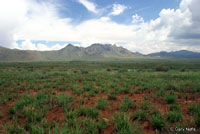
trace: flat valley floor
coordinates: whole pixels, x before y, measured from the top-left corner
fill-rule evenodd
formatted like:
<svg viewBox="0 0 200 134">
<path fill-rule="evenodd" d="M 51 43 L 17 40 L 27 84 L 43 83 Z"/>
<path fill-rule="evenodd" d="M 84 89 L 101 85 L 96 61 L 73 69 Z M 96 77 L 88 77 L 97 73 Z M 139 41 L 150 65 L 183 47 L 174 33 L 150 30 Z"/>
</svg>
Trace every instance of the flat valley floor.
<svg viewBox="0 0 200 134">
<path fill-rule="evenodd" d="M 184 61 L 160 61 L 128 61 L 124 62 L 120 61 L 110 62 L 86 62 L 82 61 L 66 62 L 34 62 L 0 63 L 0 133 L 5 134 L 98 134 L 160 134 L 170 133 L 185 134 L 192 133 L 190 134 L 200 133 L 200 62 Z"/>
</svg>

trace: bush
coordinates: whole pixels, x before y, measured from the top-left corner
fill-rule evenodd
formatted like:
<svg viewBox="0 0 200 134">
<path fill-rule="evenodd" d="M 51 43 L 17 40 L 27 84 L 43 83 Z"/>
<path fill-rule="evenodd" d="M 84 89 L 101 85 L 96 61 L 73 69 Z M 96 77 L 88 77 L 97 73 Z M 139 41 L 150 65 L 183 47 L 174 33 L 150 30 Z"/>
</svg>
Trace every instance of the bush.
<svg viewBox="0 0 200 134">
<path fill-rule="evenodd" d="M 138 110 L 135 112 L 134 111 L 133 118 L 134 119 L 141 120 L 145 121 L 143 120 L 146 120 L 146 112 L 140 109 Z"/>
<path fill-rule="evenodd" d="M 157 66 L 156 66 L 155 70 L 158 71 L 162 72 L 166 72 L 169 71 L 169 67 L 164 65 L 159 65 Z"/>
<path fill-rule="evenodd" d="M 181 120 L 182 118 L 182 114 L 179 112 L 169 112 L 167 116 L 168 116 L 167 119 L 168 121 L 172 122 L 176 122 Z"/>
<path fill-rule="evenodd" d="M 176 99 L 176 96 L 171 94 L 167 94 L 169 95 L 166 95 L 165 99 L 168 104 L 170 104 L 175 103 Z"/>
</svg>

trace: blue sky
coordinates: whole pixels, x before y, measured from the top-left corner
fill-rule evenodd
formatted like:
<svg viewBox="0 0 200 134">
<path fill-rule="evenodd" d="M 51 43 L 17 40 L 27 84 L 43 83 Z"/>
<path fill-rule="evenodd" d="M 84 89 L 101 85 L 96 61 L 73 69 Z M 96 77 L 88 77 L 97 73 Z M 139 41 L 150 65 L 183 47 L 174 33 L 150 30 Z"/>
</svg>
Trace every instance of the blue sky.
<svg viewBox="0 0 200 134">
<path fill-rule="evenodd" d="M 200 27 L 199 29 L 200 19 L 199 9 L 200 1 L 198 0 L 41 0 L 14 0 L 9 0 L 5 1 L 0 1 L 0 45 L 5 47 L 29 50 L 54 50 L 61 49 L 69 43 L 78 46 L 86 47 L 94 43 L 105 43 L 116 44 L 124 47 L 134 52 L 147 53 L 161 51 L 169 51 L 185 49 L 195 51 L 200 51 L 200 38 Z"/>
<path fill-rule="evenodd" d="M 123 5 L 127 7 L 122 14 L 116 16 L 112 16 L 111 19 L 116 22 L 118 23 L 127 24 L 131 24 L 132 21 L 131 16 L 134 14 L 138 14 L 142 17 L 143 17 L 145 21 L 149 21 L 158 17 L 161 10 L 165 8 L 166 9 L 171 8 L 175 9 L 179 8 L 180 0 L 91 0 L 91 2 L 95 3 L 97 9 L 102 10 L 102 12 L 95 14 L 89 11 L 81 4 L 77 2 L 79 0 L 59 0 L 59 3 L 63 6 L 59 9 L 59 13 L 62 18 L 72 18 L 72 22 L 73 24 L 80 23 L 83 21 L 90 19 L 98 18 L 102 16 L 107 16 L 112 10 L 112 5 L 115 4 L 119 4 Z"/>
</svg>

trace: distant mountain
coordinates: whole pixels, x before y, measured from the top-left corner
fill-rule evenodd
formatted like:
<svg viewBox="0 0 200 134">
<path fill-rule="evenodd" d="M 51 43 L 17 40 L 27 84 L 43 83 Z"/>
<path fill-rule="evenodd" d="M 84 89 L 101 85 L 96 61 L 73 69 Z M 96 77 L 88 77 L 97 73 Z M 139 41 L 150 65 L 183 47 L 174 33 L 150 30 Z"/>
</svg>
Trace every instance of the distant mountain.
<svg viewBox="0 0 200 134">
<path fill-rule="evenodd" d="M 141 57 L 142 55 L 138 53 L 134 53 L 122 47 L 117 47 L 116 45 L 104 44 L 99 44 L 95 43 L 97 44 L 93 44 L 90 46 L 85 48 L 81 47 L 74 46 L 70 44 L 68 45 L 64 48 L 59 50 L 49 51 L 34 51 L 26 50 L 10 49 L 2 47 L 0 47 L 0 61 L 61 61 L 80 60 L 92 60 L 121 59 Z"/>
<path fill-rule="evenodd" d="M 179 50 L 181 51 L 177 51 L 167 52 L 163 51 L 155 53 L 152 53 L 145 56 L 149 56 L 154 57 L 156 56 L 157 57 L 161 57 L 176 58 L 200 58 L 200 53 L 196 52 L 194 52 L 186 50 Z"/>
</svg>

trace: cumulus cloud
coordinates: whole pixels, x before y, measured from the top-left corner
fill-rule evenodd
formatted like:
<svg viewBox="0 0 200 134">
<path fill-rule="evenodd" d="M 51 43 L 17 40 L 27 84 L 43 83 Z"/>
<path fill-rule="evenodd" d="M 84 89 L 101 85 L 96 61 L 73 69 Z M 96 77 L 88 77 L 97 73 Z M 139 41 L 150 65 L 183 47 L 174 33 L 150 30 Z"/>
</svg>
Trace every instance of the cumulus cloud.
<svg viewBox="0 0 200 134">
<path fill-rule="evenodd" d="M 119 4 L 113 4 L 112 10 L 113 11 L 109 14 L 115 16 L 120 14 L 124 12 L 125 10 L 126 8 L 127 10 L 127 6 Z"/>
<path fill-rule="evenodd" d="M 91 2 L 87 0 L 78 0 L 78 2 L 82 4 L 84 6 L 86 6 L 84 7 L 88 9 L 86 10 L 93 12 L 94 13 L 98 13 L 98 11 L 97 11 L 95 3 Z"/>
<path fill-rule="evenodd" d="M 71 18 L 60 18 L 58 12 L 56 5 L 51 3 L 46 2 L 39 3 L 33 0 L 25 1 L 27 0 L 7 0 L 5 1 L 0 1 L 0 45 L 12 48 L 28 49 L 35 50 L 51 50 L 61 48 L 64 46 L 58 44 L 50 47 L 44 44 L 33 44 L 30 40 L 64 41 L 73 41 L 80 42 L 79 46 L 88 46 L 94 43 L 108 43 L 115 44 L 118 42 L 127 42 L 119 45 L 127 48 L 133 51 L 138 51 L 143 53 L 147 53 L 166 50 L 166 51 L 186 49 L 196 51 L 200 51 L 200 37 L 199 39 L 200 31 L 200 17 L 198 5 L 200 5 L 200 0 L 182 0 L 178 9 L 162 9 L 157 19 L 145 22 L 143 18 L 136 14 L 132 16 L 134 22 L 130 25 L 120 24 L 113 21 L 108 17 L 99 17 L 101 18 L 87 20 L 79 24 L 75 25 L 71 25 Z M 15 40 L 26 40 L 21 45 L 17 44 Z M 122 11 L 119 12 L 114 14 L 121 14 Z M 14 3 L 10 5 L 13 1 Z"/>
<path fill-rule="evenodd" d="M 40 43 L 38 44 L 33 43 L 28 39 L 24 41 L 21 43 L 21 45 L 18 44 L 20 48 L 20 49 L 25 50 L 34 50 L 43 51 L 58 50 L 64 48 L 67 44 L 64 45 L 56 44 L 52 46 L 48 46 L 45 44 Z"/>
<path fill-rule="evenodd" d="M 137 15 L 139 14 L 136 14 L 132 16 L 132 20 L 133 18 L 132 23 L 136 24 L 139 23 L 144 23 L 144 19 L 140 16 Z"/>
</svg>

